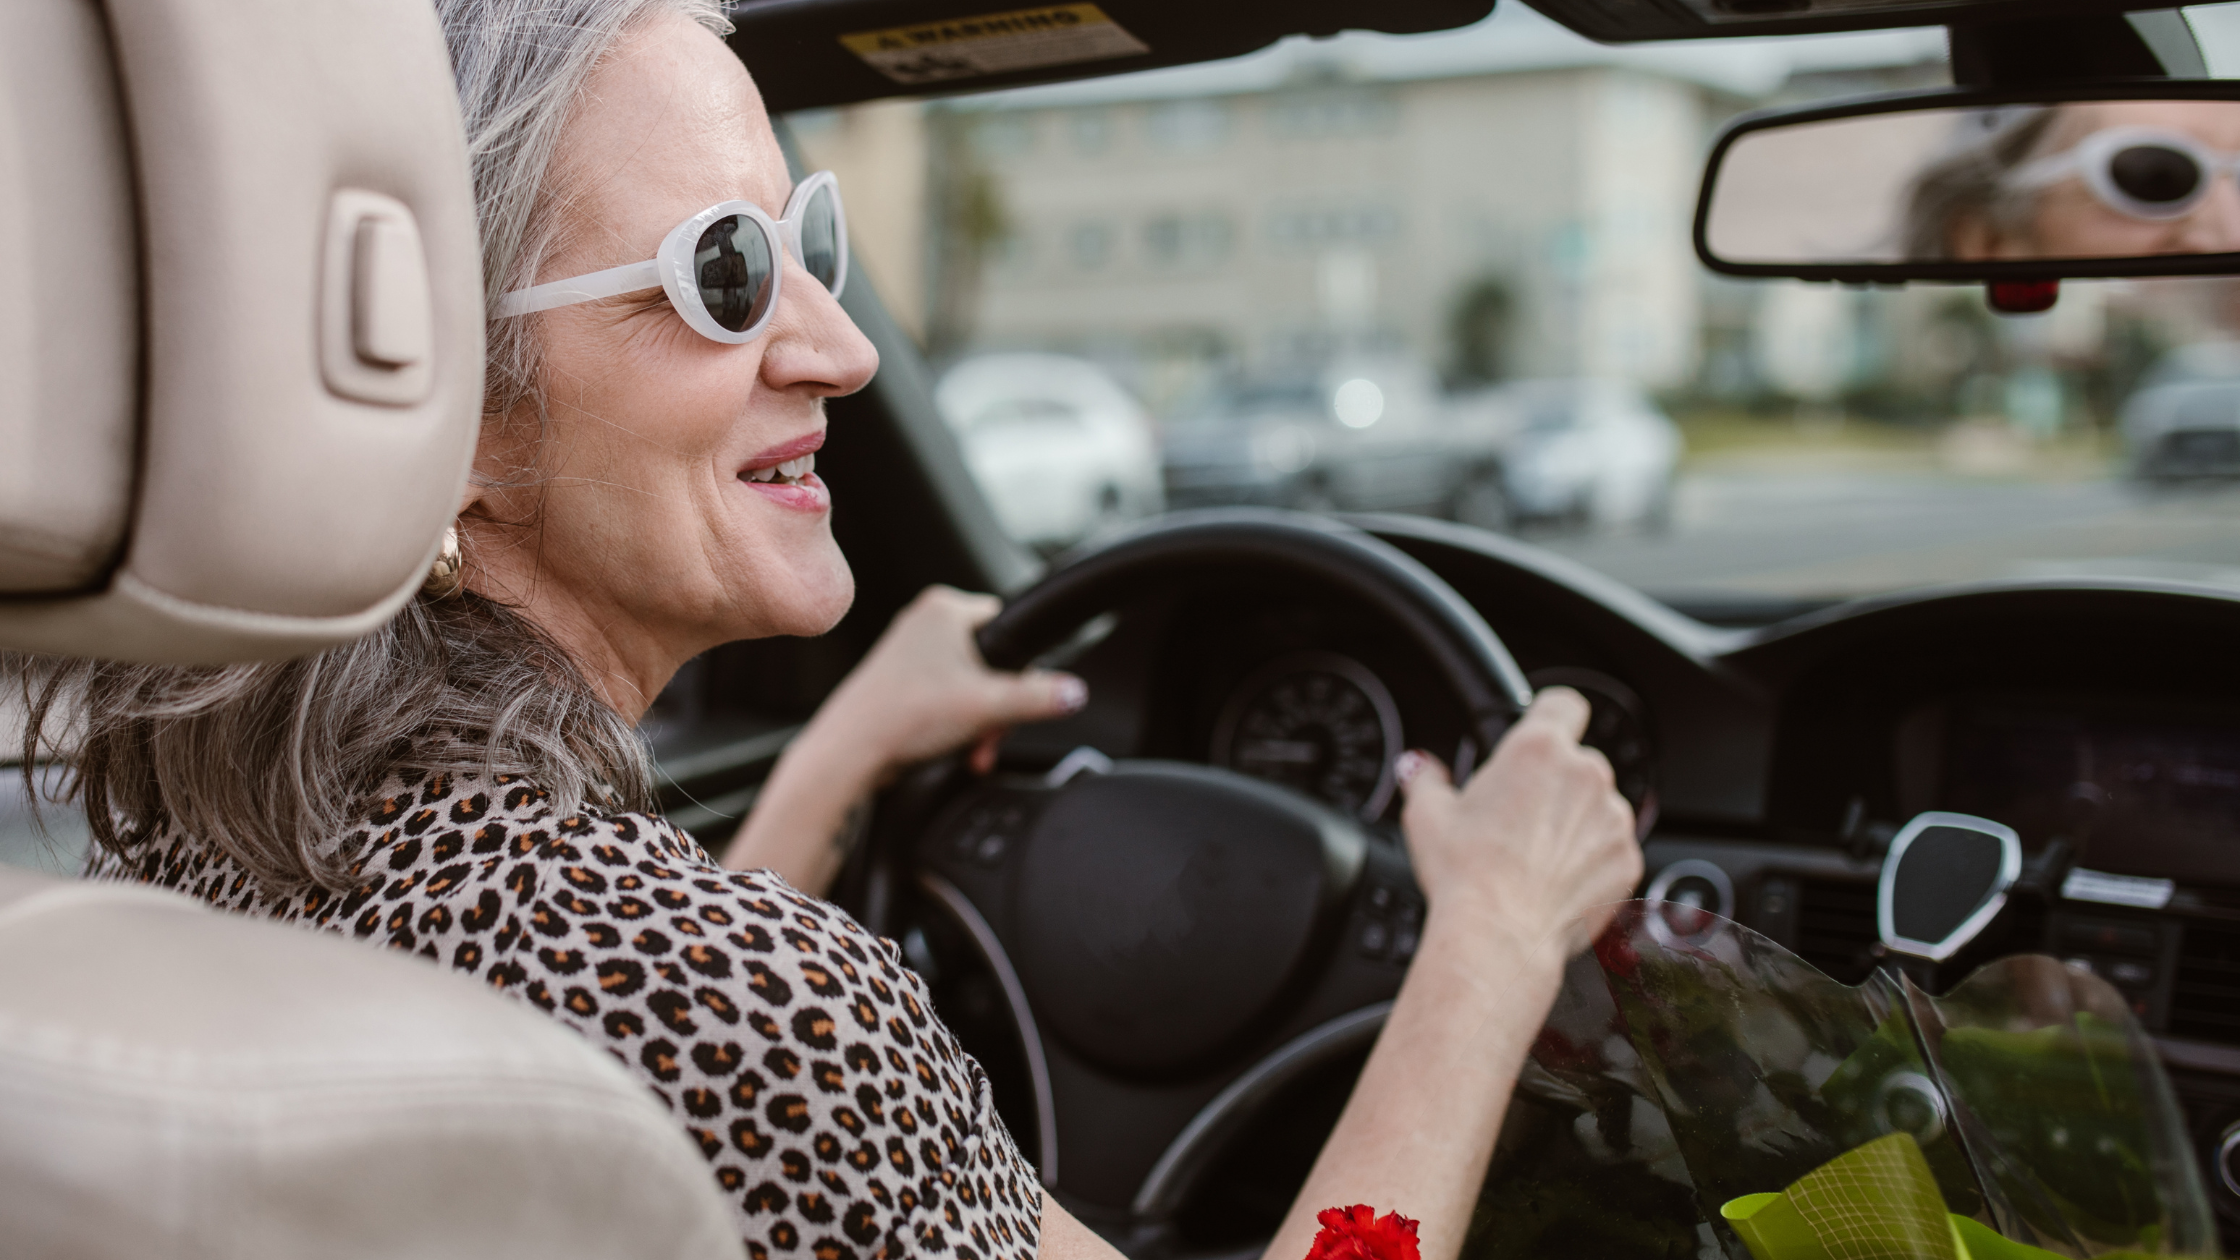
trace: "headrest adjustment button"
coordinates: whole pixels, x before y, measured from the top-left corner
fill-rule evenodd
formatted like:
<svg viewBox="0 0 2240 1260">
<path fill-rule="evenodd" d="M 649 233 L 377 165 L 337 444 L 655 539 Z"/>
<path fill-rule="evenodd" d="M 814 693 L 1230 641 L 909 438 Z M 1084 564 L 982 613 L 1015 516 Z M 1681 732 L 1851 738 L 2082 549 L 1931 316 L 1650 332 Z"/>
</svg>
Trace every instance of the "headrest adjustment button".
<svg viewBox="0 0 2240 1260">
<path fill-rule="evenodd" d="M 402 220 L 384 215 L 359 219 L 354 240 L 352 339 L 357 358 L 370 365 L 392 369 L 412 366 L 426 360 L 432 352 L 431 308 L 427 272 L 416 225 L 407 217 Z"/>
</svg>

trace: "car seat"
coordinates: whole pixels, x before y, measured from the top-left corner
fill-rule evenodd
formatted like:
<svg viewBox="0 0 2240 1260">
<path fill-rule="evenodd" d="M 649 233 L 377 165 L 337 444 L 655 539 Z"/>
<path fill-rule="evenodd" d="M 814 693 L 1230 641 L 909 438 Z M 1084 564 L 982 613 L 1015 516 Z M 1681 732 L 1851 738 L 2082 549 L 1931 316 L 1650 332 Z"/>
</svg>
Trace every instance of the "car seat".
<svg viewBox="0 0 2240 1260">
<path fill-rule="evenodd" d="M 738 1256 L 741 1246 L 703 1158 L 671 1118 L 608 1056 L 538 1013 L 490 994 L 465 975 L 327 934 L 224 915 L 169 892 L 0 871 L 0 1247 L 11 1260 L 139 1260 L 162 1256 L 225 1257 L 229 1260 L 409 1260 L 438 1257 L 675 1260 Z"/>
<path fill-rule="evenodd" d="M 426 0 L 12 0 L 0 5 L 0 269 L 14 290 L 0 308 L 0 648 L 179 664 L 271 659 L 314 650 L 378 627 L 417 589 L 462 489 L 480 412 L 482 300 L 468 167 L 441 31 Z M 370 1257 L 737 1258 L 742 1248 L 706 1163 L 671 1116 L 619 1067 L 582 1039 L 440 964 L 281 924 L 234 918 L 165 891 L 64 881 L 0 868 L 0 1253 L 13 1260 L 221 1256 L 243 1260 Z"/>
</svg>

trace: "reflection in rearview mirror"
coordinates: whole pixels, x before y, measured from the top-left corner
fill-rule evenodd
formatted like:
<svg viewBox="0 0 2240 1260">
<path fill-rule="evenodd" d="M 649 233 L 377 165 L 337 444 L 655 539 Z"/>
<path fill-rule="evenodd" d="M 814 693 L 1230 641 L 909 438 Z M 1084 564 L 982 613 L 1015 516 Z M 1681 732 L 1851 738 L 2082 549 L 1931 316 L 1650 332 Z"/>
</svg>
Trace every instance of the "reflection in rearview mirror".
<svg viewBox="0 0 2240 1260">
<path fill-rule="evenodd" d="M 1771 267 L 1865 265 L 1867 269 L 2048 260 L 2176 260 L 2240 252 L 2240 100 L 2153 99 L 1904 108 L 1859 116 L 1745 123 L 1714 161 L 1700 223 L 1702 249 L 1713 266 Z M 2151 264 L 2123 268 L 2133 275 L 2151 271 Z M 2169 269 L 2200 272 L 2196 260 Z"/>
</svg>

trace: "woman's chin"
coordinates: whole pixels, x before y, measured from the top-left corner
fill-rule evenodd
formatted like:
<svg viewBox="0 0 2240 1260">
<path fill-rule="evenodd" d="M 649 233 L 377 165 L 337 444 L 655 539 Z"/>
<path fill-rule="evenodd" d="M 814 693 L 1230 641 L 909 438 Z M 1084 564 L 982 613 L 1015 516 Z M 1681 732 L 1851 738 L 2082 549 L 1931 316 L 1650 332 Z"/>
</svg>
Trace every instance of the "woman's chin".
<svg viewBox="0 0 2240 1260">
<path fill-rule="evenodd" d="M 829 632 L 851 608 L 855 591 L 852 573 L 844 557 L 828 538 L 817 554 L 803 556 L 788 568 L 789 581 L 769 585 L 785 587 L 783 591 L 764 587 L 766 634 L 811 637 Z"/>
</svg>

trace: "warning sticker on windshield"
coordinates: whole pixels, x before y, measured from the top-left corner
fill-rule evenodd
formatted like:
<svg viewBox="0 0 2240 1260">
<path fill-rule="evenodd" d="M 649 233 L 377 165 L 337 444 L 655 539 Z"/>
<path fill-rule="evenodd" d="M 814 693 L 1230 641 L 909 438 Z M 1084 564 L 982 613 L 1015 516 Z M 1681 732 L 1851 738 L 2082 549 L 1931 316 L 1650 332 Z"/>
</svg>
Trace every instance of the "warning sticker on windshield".
<svg viewBox="0 0 2240 1260">
<path fill-rule="evenodd" d="M 1026 9 L 842 35 L 843 45 L 892 81 L 913 85 L 1149 53 L 1150 47 L 1115 22 L 1093 3 L 1074 3 Z"/>
</svg>

